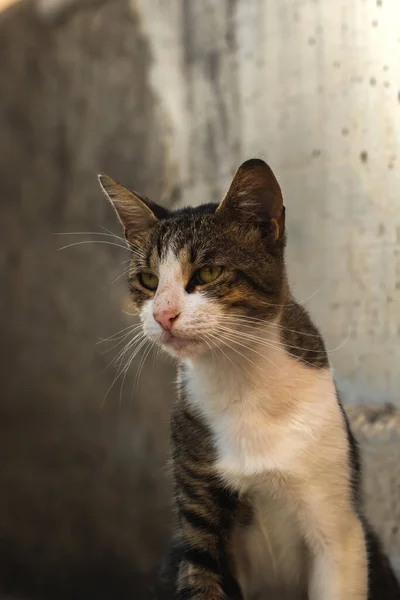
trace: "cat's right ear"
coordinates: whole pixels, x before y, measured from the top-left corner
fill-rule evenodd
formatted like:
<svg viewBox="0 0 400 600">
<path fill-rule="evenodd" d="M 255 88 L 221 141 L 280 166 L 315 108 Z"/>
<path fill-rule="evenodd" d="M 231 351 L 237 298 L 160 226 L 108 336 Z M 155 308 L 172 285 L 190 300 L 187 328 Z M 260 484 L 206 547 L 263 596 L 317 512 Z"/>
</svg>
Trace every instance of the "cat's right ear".
<svg viewBox="0 0 400 600">
<path fill-rule="evenodd" d="M 275 241 L 283 238 L 285 227 L 285 208 L 283 204 L 283 198 L 280 186 L 271 168 L 261 159 L 253 158 L 245 162 L 239 167 L 225 196 L 217 209 L 217 213 L 223 214 L 237 221 L 245 223 L 262 224 L 269 223 Z"/>
<path fill-rule="evenodd" d="M 101 188 L 108 198 L 115 210 L 124 229 L 126 238 L 130 241 L 134 239 L 139 235 L 155 226 L 159 219 L 166 218 L 169 214 L 167 210 L 159 206 L 146 198 L 141 196 L 135 192 L 130 191 L 125 187 L 106 175 L 100 174 L 98 178 Z"/>
</svg>

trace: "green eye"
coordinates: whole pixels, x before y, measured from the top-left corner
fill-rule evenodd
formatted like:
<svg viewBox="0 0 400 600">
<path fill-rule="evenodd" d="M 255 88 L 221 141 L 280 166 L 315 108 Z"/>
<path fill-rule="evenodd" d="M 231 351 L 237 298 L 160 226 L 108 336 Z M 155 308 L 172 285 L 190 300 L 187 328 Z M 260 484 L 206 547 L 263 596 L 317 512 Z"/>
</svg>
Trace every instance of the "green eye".
<svg viewBox="0 0 400 600">
<path fill-rule="evenodd" d="M 199 284 L 205 284 L 210 283 L 216 280 L 220 275 L 222 271 L 222 267 L 216 266 L 207 267 L 200 269 L 197 273 L 197 277 Z"/>
<path fill-rule="evenodd" d="M 139 281 L 144 288 L 145 286 L 145 288 L 153 291 L 157 289 L 158 283 L 158 277 L 154 274 L 150 272 L 144 271 L 140 273 L 139 272 L 138 277 Z"/>
</svg>

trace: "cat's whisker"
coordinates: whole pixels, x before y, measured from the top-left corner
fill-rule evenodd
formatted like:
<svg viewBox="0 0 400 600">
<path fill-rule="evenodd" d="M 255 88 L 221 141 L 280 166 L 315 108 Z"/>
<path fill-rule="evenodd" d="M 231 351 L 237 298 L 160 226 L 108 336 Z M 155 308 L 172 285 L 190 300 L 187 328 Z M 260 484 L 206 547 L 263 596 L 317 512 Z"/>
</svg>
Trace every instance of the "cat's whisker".
<svg viewBox="0 0 400 600">
<path fill-rule="evenodd" d="M 305 358 L 297 356 L 291 352 L 287 349 L 289 347 L 285 347 L 285 351 L 288 355 L 292 357 L 298 362 L 302 362 L 311 366 L 311 368 L 315 366 L 310 362 L 305 359 Z M 275 349 L 281 349 L 280 345 L 279 347 L 275 342 L 269 342 L 265 340 L 257 340 L 257 343 L 259 343 L 264 346 L 268 348 Z M 238 332 L 234 332 L 238 335 L 238 339 L 242 340 L 243 338 Z M 304 350 L 301 347 L 300 350 Z"/>
<path fill-rule="evenodd" d="M 110 286 L 117 282 L 120 279 L 125 276 L 125 277 L 128 276 L 130 269 L 130 267 L 128 267 L 120 274 L 109 283 Z"/>
<path fill-rule="evenodd" d="M 215 349 L 213 348 L 212 344 L 212 340 L 211 336 L 210 336 L 205 333 L 204 333 L 199 336 L 202 341 L 204 341 L 210 350 L 212 354 L 213 362 L 215 361 L 216 355 Z M 211 338 L 211 342 L 210 340 Z"/>
<path fill-rule="evenodd" d="M 145 253 L 142 247 L 129 241 L 125 238 L 116 235 L 111 232 L 107 233 L 99 232 L 63 232 L 61 233 L 56 233 L 53 235 L 88 235 L 95 236 L 110 237 L 118 241 L 118 243 L 107 240 L 101 240 L 97 239 L 91 240 L 84 240 L 72 243 L 59 248 L 58 250 L 62 250 L 68 248 L 78 245 L 93 243 L 102 243 L 110 245 L 114 245 L 125 250 L 129 251 L 137 258 L 146 259 Z M 132 262 L 130 260 L 125 262 Z"/>
<path fill-rule="evenodd" d="M 126 378 L 129 371 L 129 369 L 134 359 L 141 350 L 146 343 L 148 339 L 143 339 L 139 346 L 135 349 L 123 370 L 124 371 L 124 375 L 122 381 L 119 396 L 119 404 L 121 407 L 122 401 L 123 391 Z"/>
<path fill-rule="evenodd" d="M 103 226 L 100 226 L 100 227 L 105 233 L 102 234 L 105 235 L 109 235 L 126 243 L 131 244 L 132 244 L 125 236 L 123 237 L 118 235 L 114 232 Z"/>
<path fill-rule="evenodd" d="M 103 408 L 110 392 L 120 377 L 124 374 L 123 384 L 128 369 L 130 365 L 137 353 L 143 345 L 143 341 L 145 341 L 145 336 L 142 332 L 140 339 L 134 340 L 137 344 L 127 364 L 123 366 L 120 364 L 117 370 L 117 372 L 102 401 L 101 408 Z M 128 350 L 128 347 L 131 347 L 132 341 L 126 345 L 125 350 L 125 354 Z M 120 393 L 120 399 L 121 397 L 121 391 Z"/>
<path fill-rule="evenodd" d="M 319 293 L 324 286 L 326 284 L 320 284 L 322 285 L 309 296 L 303 300 L 299 300 L 295 302 L 300 305 L 303 306 Z M 282 304 L 273 304 L 266 301 L 262 301 L 261 304 L 270 307 L 283 308 L 288 306 L 292 301 Z"/>
<path fill-rule="evenodd" d="M 122 335 L 129 330 L 130 330 L 135 327 L 140 327 L 140 323 L 139 325 L 130 325 L 117 332 L 113 334 L 107 338 L 101 338 L 97 343 L 96 341 L 96 345 L 110 341 L 111 342 L 115 341 L 117 339 Z"/>
<path fill-rule="evenodd" d="M 278 365 L 268 357 L 267 356 L 248 346 L 244 344 L 233 336 L 222 330 L 224 334 L 224 338 L 226 338 L 233 343 L 234 343 L 258 355 L 269 362 L 271 364 L 277 369 L 282 370 L 280 371 L 284 372 L 283 368 Z M 264 370 L 254 363 L 252 363 L 256 366 L 262 371 L 264 371 Z"/>
<path fill-rule="evenodd" d="M 262 368 L 253 361 L 248 357 L 229 344 L 228 344 L 226 340 L 230 341 L 238 345 L 242 345 L 240 343 L 235 340 L 231 340 L 225 335 L 223 335 L 217 340 L 223 343 L 229 348 L 236 353 L 246 360 L 256 368 L 262 372 L 264 372 L 264 369 Z M 249 350 L 251 349 L 247 348 L 245 348 Z"/>
<path fill-rule="evenodd" d="M 117 348 L 128 338 L 137 331 L 137 330 L 140 326 L 141 325 L 137 326 L 136 326 L 134 330 L 129 331 L 123 335 L 119 341 L 110 348 L 106 349 L 102 354 L 104 354 L 108 353 Z"/>
<path fill-rule="evenodd" d="M 265 347 L 278 350 L 283 349 L 287 351 L 287 348 L 298 349 L 304 351 L 312 351 L 312 349 L 308 349 L 300 347 L 294 346 L 284 345 L 281 341 L 277 340 L 270 340 L 263 338 L 256 337 L 243 332 L 233 330 L 229 328 L 223 328 L 223 330 L 228 332 L 232 337 L 235 337 L 241 341 L 244 339 L 255 343 Z M 290 354 L 294 357 L 296 355 Z"/>
<path fill-rule="evenodd" d="M 318 351 L 312 348 L 308 348 L 291 345 L 285 343 L 278 339 L 274 340 L 249 334 L 249 333 L 231 329 L 232 328 L 223 328 L 227 331 L 234 335 L 237 335 L 240 339 L 244 338 L 261 344 L 267 344 L 271 347 L 282 348 L 287 348 L 296 349 L 304 351 L 311 351 L 320 352 L 324 353 L 324 350 Z"/>
<path fill-rule="evenodd" d="M 136 249 L 140 250 L 144 252 L 142 248 L 138 245 L 128 240 L 124 237 L 119 236 L 106 228 L 100 227 L 105 231 L 101 232 L 92 232 L 88 231 L 80 232 L 57 232 L 52 235 L 57 235 L 61 236 L 63 235 L 67 236 L 74 235 L 87 235 L 96 236 L 111 237 L 121 242 L 129 248 Z"/>
<path fill-rule="evenodd" d="M 107 231 L 106 229 L 107 233 L 102 232 L 84 231 L 62 232 L 57 232 L 53 233 L 53 235 L 60 236 L 64 236 L 85 235 L 99 236 L 112 237 L 118 239 L 124 242 L 124 243 L 128 241 L 127 240 L 115 234 L 108 230 Z"/>
<path fill-rule="evenodd" d="M 153 354 L 153 367 L 155 367 L 157 362 L 158 361 L 161 350 L 161 347 L 158 345 L 156 345 L 156 350 Z"/>
<path fill-rule="evenodd" d="M 274 345 L 278 348 L 289 348 L 308 352 L 308 351 L 317 353 L 321 354 L 322 353 L 331 354 L 335 352 L 344 346 L 347 342 L 350 336 L 350 329 L 344 341 L 338 346 L 334 348 L 328 348 L 324 350 L 318 350 L 314 348 L 311 348 L 289 344 L 280 340 L 280 339 L 273 340 L 238 330 L 228 328 L 231 333 L 235 333 L 240 335 L 240 338 L 244 337 L 250 340 L 250 339 L 258 343 L 266 343 Z"/>
<path fill-rule="evenodd" d="M 315 338 L 320 339 L 320 335 L 294 330 L 286 327 L 278 323 L 267 322 L 267 321 L 251 324 L 253 323 L 247 324 L 240 322 L 234 317 L 230 317 L 226 318 L 223 316 L 218 319 L 225 321 L 226 324 L 237 325 L 241 327 L 246 327 L 254 331 L 258 331 L 257 327 L 270 328 L 268 327 L 276 328 L 280 329 L 289 333 L 293 333 L 302 336 Z M 348 341 L 350 333 L 350 329 L 349 332 L 344 343 L 337 348 L 331 349 L 327 349 L 328 354 L 335 351 L 344 345 Z M 297 349 L 302 349 L 307 350 L 307 348 L 299 348 Z M 292 346 L 292 348 L 297 348 L 297 346 Z"/>
<path fill-rule="evenodd" d="M 236 365 L 230 356 L 224 352 L 224 351 L 220 346 L 218 342 L 220 341 L 214 336 L 210 335 L 208 336 L 211 341 L 211 344 L 215 339 L 216 345 L 215 343 L 215 348 L 220 351 L 225 358 L 229 360 L 234 367 L 236 367 Z"/>
<path fill-rule="evenodd" d="M 254 329 L 256 326 L 261 327 L 272 327 L 285 330 L 289 332 L 310 337 L 320 338 L 320 335 L 306 332 L 299 331 L 288 328 L 281 324 L 268 321 L 265 319 L 251 317 L 241 316 L 237 316 L 221 315 L 217 318 L 220 320 L 224 320 L 233 324 L 239 324 L 244 327 L 248 327 Z"/>
<path fill-rule="evenodd" d="M 135 377 L 134 386 L 134 392 L 137 392 L 140 376 L 142 372 L 146 361 L 154 345 L 154 342 L 148 342 L 149 344 L 148 348 L 145 349 L 141 358 L 137 372 Z"/>
<path fill-rule="evenodd" d="M 143 254 L 143 256 L 145 256 L 145 252 L 143 248 L 138 244 L 129 240 L 125 237 L 121 237 L 104 227 L 100 227 L 107 233 L 102 234 L 105 235 L 109 235 L 119 240 L 128 245 L 130 249 L 135 249 L 140 250 Z"/>
<path fill-rule="evenodd" d="M 104 240 L 83 240 L 85 241 L 81 241 L 69 244 L 58 248 L 58 251 L 64 250 L 72 247 L 77 246 L 89 244 L 104 244 L 114 246 L 118 248 L 120 248 L 124 250 L 130 251 L 128 247 L 117 244 L 116 243 Z"/>
<path fill-rule="evenodd" d="M 137 343 L 142 339 L 145 337 L 143 332 L 139 332 L 125 345 L 115 358 L 112 363 L 114 366 L 119 367 L 121 366 L 126 355 L 129 350 Z"/>
<path fill-rule="evenodd" d="M 137 317 L 139 315 L 139 311 L 134 307 L 133 307 L 136 312 L 132 313 L 128 312 L 123 309 L 122 312 L 127 315 Z"/>
</svg>

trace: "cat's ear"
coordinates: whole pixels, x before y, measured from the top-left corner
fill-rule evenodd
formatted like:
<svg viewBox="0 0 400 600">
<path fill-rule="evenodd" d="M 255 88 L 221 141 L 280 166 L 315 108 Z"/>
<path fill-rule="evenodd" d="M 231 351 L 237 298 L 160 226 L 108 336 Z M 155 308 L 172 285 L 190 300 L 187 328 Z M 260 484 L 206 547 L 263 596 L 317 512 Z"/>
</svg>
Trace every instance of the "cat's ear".
<svg viewBox="0 0 400 600">
<path fill-rule="evenodd" d="M 225 196 L 216 212 L 238 221 L 248 223 L 270 223 L 275 240 L 283 237 L 285 226 L 285 209 L 281 189 L 277 180 L 270 167 L 262 159 L 250 159 L 242 164 L 237 171 Z"/>
<path fill-rule="evenodd" d="M 98 178 L 101 187 L 113 206 L 124 228 L 126 236 L 128 240 L 134 239 L 138 235 L 150 229 L 155 226 L 159 219 L 165 218 L 169 215 L 167 210 L 135 192 L 130 191 L 125 187 L 106 175 L 100 174 Z"/>
</svg>

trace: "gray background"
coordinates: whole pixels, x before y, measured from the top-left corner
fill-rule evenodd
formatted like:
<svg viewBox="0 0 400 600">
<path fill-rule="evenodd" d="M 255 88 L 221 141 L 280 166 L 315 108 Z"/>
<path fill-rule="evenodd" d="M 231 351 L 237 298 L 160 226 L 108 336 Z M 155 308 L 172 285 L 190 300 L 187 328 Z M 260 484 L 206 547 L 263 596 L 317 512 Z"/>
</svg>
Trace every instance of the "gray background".
<svg viewBox="0 0 400 600">
<path fill-rule="evenodd" d="M 286 198 L 289 237 L 288 267 L 297 298 L 305 303 L 325 335 L 346 402 L 399 402 L 400 213 L 398 195 L 400 6 L 396 0 L 246 0 L 64 0 L 23 0 L 0 15 L 0 338 L 0 591 L 19 592 L 31 598 L 132 598 L 143 598 L 170 528 L 170 492 L 166 475 L 168 417 L 174 393 L 173 365 L 148 358 L 136 391 L 133 384 L 140 360 L 135 361 L 122 391 L 118 380 L 106 397 L 116 372 L 108 366 L 116 352 L 97 340 L 114 334 L 133 321 L 122 273 L 127 253 L 109 244 L 85 244 L 57 252 L 61 245 L 98 238 L 71 232 L 102 232 L 102 226 L 120 233 L 113 213 L 98 188 L 96 173 L 105 172 L 168 206 L 220 200 L 237 165 L 251 156 L 265 157 L 276 171 Z M 399 556 L 400 444 L 392 439 L 371 444 L 366 434 L 368 509 L 395 558 Z"/>
</svg>

